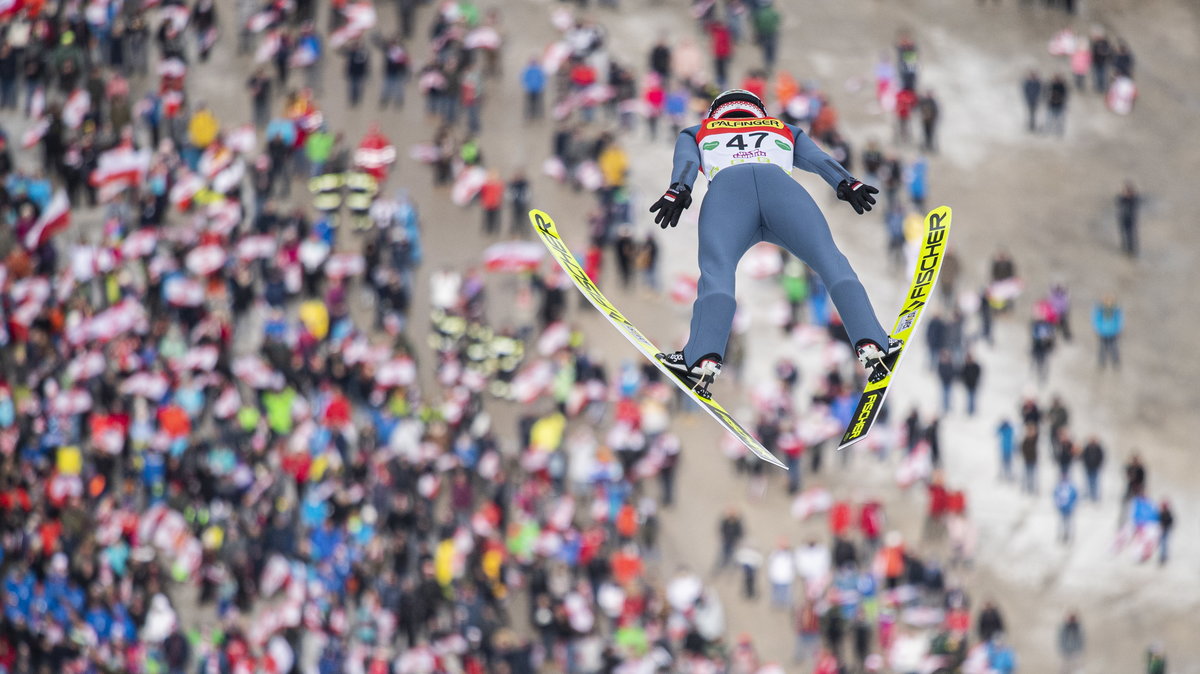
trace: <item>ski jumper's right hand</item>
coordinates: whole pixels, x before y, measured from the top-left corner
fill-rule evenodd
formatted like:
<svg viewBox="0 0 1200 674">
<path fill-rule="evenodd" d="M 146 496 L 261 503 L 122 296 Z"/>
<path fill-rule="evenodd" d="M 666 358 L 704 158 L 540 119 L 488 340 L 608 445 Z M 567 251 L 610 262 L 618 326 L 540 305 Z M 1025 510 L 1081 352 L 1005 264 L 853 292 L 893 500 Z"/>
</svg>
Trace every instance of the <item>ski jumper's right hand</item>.
<svg viewBox="0 0 1200 674">
<path fill-rule="evenodd" d="M 870 211 L 877 200 L 871 195 L 879 193 L 877 188 L 855 180 L 842 180 L 837 187 L 837 197 L 841 200 L 848 202 L 860 216 L 866 211 Z"/>
<path fill-rule="evenodd" d="M 668 189 L 649 209 L 650 213 L 655 213 L 655 224 L 659 224 L 661 228 L 676 227 L 683 211 L 691 205 L 692 201 L 690 186 L 680 183 L 674 183 Z"/>
</svg>

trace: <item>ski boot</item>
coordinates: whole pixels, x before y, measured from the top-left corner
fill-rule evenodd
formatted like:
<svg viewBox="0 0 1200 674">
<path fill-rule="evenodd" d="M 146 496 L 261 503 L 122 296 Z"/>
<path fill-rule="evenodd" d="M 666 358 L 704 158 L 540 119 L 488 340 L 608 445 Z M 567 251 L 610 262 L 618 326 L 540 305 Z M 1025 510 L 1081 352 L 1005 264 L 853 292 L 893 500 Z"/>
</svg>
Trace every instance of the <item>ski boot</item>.
<svg viewBox="0 0 1200 674">
<path fill-rule="evenodd" d="M 689 368 L 681 350 L 668 354 L 660 353 L 655 356 L 672 373 L 699 396 L 705 399 L 712 399 L 708 387 L 720 373 L 722 361 L 719 355 L 710 353 L 700 359 Z"/>
<path fill-rule="evenodd" d="M 698 378 L 693 390 L 698 396 L 706 400 L 711 400 L 711 394 L 708 388 L 720 374 L 722 367 L 722 361 L 720 356 L 714 353 L 710 353 L 700 358 L 691 368 L 691 376 Z"/>
<path fill-rule="evenodd" d="M 678 377 L 685 378 L 690 374 L 690 369 L 687 365 L 682 351 L 678 351 L 668 354 L 662 353 L 656 354 L 656 358 Z"/>
<path fill-rule="evenodd" d="M 868 371 L 868 382 L 873 384 L 881 381 L 888 376 L 894 367 L 903 345 L 901 340 L 889 337 L 888 349 L 886 354 L 878 344 L 870 340 L 864 340 L 857 345 L 856 350 L 859 361 Z"/>
</svg>

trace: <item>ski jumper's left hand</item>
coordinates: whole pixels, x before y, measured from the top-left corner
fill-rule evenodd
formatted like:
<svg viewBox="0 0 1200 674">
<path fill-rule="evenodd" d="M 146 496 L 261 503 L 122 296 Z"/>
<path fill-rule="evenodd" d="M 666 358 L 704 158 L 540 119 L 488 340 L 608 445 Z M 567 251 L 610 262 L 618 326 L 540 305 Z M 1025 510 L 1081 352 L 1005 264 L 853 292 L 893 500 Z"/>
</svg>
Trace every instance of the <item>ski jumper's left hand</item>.
<svg viewBox="0 0 1200 674">
<path fill-rule="evenodd" d="M 859 215 L 871 210 L 876 200 L 872 195 L 878 193 L 878 189 L 856 180 L 842 180 L 837 187 L 837 197 L 841 200 L 848 202 Z"/>
<path fill-rule="evenodd" d="M 688 185 L 680 183 L 673 183 L 660 199 L 649 208 L 650 213 L 655 213 L 655 224 L 660 224 L 660 228 L 676 227 L 683 211 L 692 204 L 691 190 Z"/>
</svg>

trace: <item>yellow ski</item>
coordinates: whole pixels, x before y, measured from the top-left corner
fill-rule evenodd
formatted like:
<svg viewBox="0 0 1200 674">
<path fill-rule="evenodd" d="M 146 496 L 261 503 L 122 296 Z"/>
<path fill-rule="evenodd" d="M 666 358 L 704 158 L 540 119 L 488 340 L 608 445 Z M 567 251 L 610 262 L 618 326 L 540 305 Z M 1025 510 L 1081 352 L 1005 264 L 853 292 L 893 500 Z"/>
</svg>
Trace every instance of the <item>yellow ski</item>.
<svg viewBox="0 0 1200 674">
<path fill-rule="evenodd" d="M 912 281 L 890 337 L 902 341 L 901 349 L 890 369 L 883 378 L 873 382 L 868 381 L 838 448 L 843 449 L 863 439 L 871 429 L 879 415 L 894 375 L 911 344 L 911 338 L 918 324 L 938 278 L 951 223 L 951 209 L 946 206 L 941 206 L 929 212 L 925 219 L 920 251 Z"/>
</svg>

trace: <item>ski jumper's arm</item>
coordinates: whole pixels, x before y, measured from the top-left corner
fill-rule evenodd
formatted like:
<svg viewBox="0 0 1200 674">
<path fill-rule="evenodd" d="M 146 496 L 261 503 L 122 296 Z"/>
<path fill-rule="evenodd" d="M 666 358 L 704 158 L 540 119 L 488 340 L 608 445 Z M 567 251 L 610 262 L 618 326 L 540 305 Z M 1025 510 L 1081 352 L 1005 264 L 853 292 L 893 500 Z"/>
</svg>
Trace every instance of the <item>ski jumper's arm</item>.
<svg viewBox="0 0 1200 674">
<path fill-rule="evenodd" d="M 678 135 L 674 150 L 671 182 L 672 186 L 677 183 L 685 185 L 690 189 L 692 188 L 701 168 L 701 158 L 696 136 L 699 129 L 699 124 L 683 129 Z"/>
<path fill-rule="evenodd" d="M 794 141 L 794 166 L 821 176 L 834 190 L 843 181 L 854 182 L 855 178 L 838 162 L 820 148 L 799 128 L 791 125 L 785 125 L 793 133 Z"/>
</svg>

